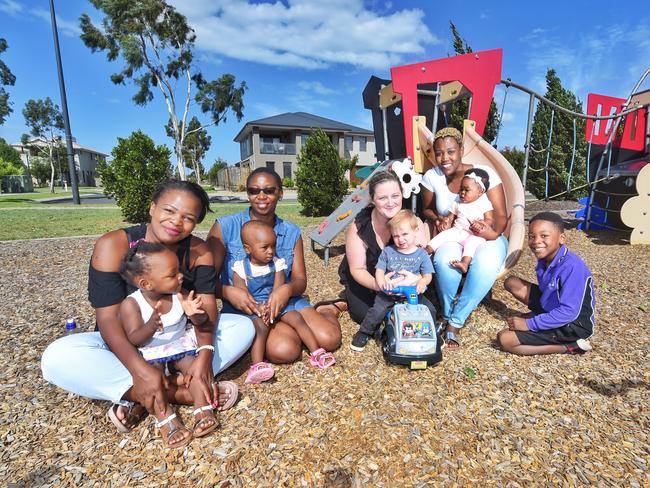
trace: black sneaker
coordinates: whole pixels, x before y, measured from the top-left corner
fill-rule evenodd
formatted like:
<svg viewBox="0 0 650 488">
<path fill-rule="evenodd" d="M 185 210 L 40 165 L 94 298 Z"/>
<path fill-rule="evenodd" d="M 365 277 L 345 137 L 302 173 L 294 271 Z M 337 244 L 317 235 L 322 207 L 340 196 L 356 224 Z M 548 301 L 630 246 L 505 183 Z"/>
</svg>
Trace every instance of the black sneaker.
<svg viewBox="0 0 650 488">
<path fill-rule="evenodd" d="M 354 351 L 361 352 L 364 350 L 369 340 L 370 340 L 371 336 L 363 332 L 359 331 L 355 333 L 355 334 L 350 345 L 350 349 Z"/>
</svg>

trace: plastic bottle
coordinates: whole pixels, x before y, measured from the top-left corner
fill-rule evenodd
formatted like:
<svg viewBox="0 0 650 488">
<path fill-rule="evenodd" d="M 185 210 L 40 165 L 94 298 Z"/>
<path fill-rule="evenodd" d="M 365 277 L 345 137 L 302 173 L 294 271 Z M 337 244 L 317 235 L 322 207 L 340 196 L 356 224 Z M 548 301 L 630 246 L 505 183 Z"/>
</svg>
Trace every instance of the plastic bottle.
<svg viewBox="0 0 650 488">
<path fill-rule="evenodd" d="M 77 326 L 75 319 L 71 318 L 72 319 L 67 319 L 66 324 L 66 335 L 74 334 L 80 332 Z"/>
</svg>

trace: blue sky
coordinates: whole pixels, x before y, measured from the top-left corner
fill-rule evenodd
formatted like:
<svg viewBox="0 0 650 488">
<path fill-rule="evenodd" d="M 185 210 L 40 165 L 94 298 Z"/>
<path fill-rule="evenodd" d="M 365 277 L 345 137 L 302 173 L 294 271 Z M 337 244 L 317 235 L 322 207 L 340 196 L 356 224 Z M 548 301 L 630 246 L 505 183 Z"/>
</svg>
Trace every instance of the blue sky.
<svg viewBox="0 0 650 488">
<path fill-rule="evenodd" d="M 213 145 L 204 162 L 208 168 L 217 156 L 235 164 L 239 158 L 239 147 L 232 139 L 246 121 L 290 111 L 304 111 L 370 129 L 371 114 L 363 108 L 361 93 L 371 75 L 388 78 L 391 66 L 444 57 L 453 52 L 449 27 L 450 19 L 475 51 L 501 47 L 504 51 L 502 76 L 544 93 L 545 70 L 555 68 L 565 87 L 574 91 L 585 105 L 589 91 L 625 98 L 650 63 L 650 15 L 646 1 L 636 0 L 625 2 L 598 1 L 490 2 L 469 0 L 455 4 L 429 1 L 293 0 L 258 2 L 240 0 L 178 1 L 174 3 L 197 33 L 196 54 L 198 66 L 208 80 L 230 72 L 249 86 L 245 96 L 244 119 L 240 122 L 230 115 L 225 123 L 209 129 Z M 168 117 L 160 94 L 146 107 L 135 106 L 130 99 L 136 91 L 133 85 L 113 85 L 109 74 L 121 70 L 121 62 L 108 63 L 103 53 L 91 53 L 79 38 L 78 18 L 86 12 L 99 24 L 101 16 L 88 1 L 58 0 L 56 6 L 72 132 L 78 143 L 109 154 L 118 139 L 140 128 L 158 143 L 174 146 L 163 130 Z M 15 143 L 26 130 L 22 110 L 26 100 L 49 97 L 60 104 L 48 0 L 0 0 L 0 37 L 7 39 L 9 49 L 0 56 L 17 78 L 15 87 L 7 87 L 15 111 L 0 129 L 0 137 Z M 528 95 L 509 90 L 499 144 L 522 147 L 524 140 Z M 500 110 L 504 88 L 498 87 L 494 95 Z M 641 88 L 650 88 L 648 79 Z"/>
</svg>

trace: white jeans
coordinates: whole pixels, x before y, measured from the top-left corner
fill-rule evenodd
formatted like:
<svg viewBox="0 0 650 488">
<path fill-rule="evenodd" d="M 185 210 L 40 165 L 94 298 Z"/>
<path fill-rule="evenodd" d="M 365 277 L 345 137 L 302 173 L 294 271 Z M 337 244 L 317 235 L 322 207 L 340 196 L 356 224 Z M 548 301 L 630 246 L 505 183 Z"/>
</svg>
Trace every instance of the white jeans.
<svg viewBox="0 0 650 488">
<path fill-rule="evenodd" d="M 44 379 L 67 391 L 89 398 L 126 404 L 122 397 L 133 385 L 131 374 L 115 355 L 110 350 L 98 331 L 75 334 L 58 339 L 49 345 L 44 352 L 41 361 L 41 366 Z M 255 336 L 255 330 L 251 320 L 242 315 L 228 314 L 220 314 L 214 345 L 213 371 L 215 375 L 228 367 L 246 352 L 251 345 Z"/>
</svg>

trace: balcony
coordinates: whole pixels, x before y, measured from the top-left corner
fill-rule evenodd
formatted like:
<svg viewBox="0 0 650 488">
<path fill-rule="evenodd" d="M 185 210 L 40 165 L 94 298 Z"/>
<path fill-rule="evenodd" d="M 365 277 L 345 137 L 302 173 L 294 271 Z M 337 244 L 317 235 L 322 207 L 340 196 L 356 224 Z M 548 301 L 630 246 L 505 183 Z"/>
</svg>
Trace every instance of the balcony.
<svg viewBox="0 0 650 488">
<path fill-rule="evenodd" d="M 296 155 L 296 147 L 295 143 L 260 143 L 260 154 L 273 154 Z"/>
</svg>

